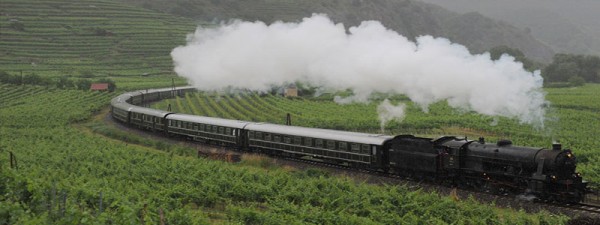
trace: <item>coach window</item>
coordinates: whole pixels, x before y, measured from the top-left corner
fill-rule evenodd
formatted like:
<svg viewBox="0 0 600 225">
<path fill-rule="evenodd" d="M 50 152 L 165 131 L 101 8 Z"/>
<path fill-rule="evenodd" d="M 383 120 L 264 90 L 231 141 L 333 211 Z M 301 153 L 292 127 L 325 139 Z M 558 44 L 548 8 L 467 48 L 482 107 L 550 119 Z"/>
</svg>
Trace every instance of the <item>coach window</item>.
<svg viewBox="0 0 600 225">
<path fill-rule="evenodd" d="M 224 128 L 223 127 L 219 127 L 218 133 L 223 134 L 224 134 Z"/>
<path fill-rule="evenodd" d="M 193 124 L 193 130 L 198 130 L 198 124 Z"/>
<path fill-rule="evenodd" d="M 281 142 L 281 136 L 277 135 L 274 135 L 274 142 Z"/>
<path fill-rule="evenodd" d="M 329 149 L 333 149 L 331 150 L 335 149 L 335 141 L 333 141 L 329 140 L 328 142 L 327 140 L 327 148 Z"/>
<path fill-rule="evenodd" d="M 315 139 L 315 146 L 319 148 L 322 148 L 323 146 L 323 140 L 321 139 Z"/>
<path fill-rule="evenodd" d="M 225 130 L 227 131 L 225 131 L 227 135 L 233 135 L 232 131 L 231 133 L 231 128 L 226 128 Z"/>
<path fill-rule="evenodd" d="M 355 143 L 352 143 L 351 146 L 351 150 L 352 152 L 359 153 L 360 151 L 360 145 Z"/>
<path fill-rule="evenodd" d="M 217 127 L 219 126 L 212 126 L 212 131 L 213 133 L 217 133 L 219 128 Z"/>
<path fill-rule="evenodd" d="M 294 144 L 299 145 L 303 144 L 301 142 L 301 137 L 295 136 L 294 139 Z"/>
<path fill-rule="evenodd" d="M 362 147 L 362 153 L 365 154 L 369 154 L 369 145 L 365 144 L 363 144 Z"/>
<path fill-rule="evenodd" d="M 313 146 L 312 139 L 313 138 L 304 138 L 304 145 L 307 146 L 311 147 Z"/>
<path fill-rule="evenodd" d="M 284 136 L 283 140 L 284 138 L 284 143 L 291 144 L 292 140 L 289 136 Z"/>
<path fill-rule="evenodd" d="M 250 139 L 254 139 L 255 135 L 254 137 L 254 131 L 249 131 L 249 137 Z"/>
<path fill-rule="evenodd" d="M 340 142 L 338 143 L 339 147 L 339 150 L 347 151 L 347 143 L 345 142 Z"/>
<path fill-rule="evenodd" d="M 265 137 L 264 140 L 269 141 L 271 141 L 271 134 L 269 133 L 265 133 L 264 136 Z"/>
<path fill-rule="evenodd" d="M 199 126 L 199 130 L 204 131 L 205 129 L 205 125 L 204 124 L 200 124 Z"/>
<path fill-rule="evenodd" d="M 263 137 L 262 132 L 256 132 L 255 137 L 257 139 L 262 139 Z"/>
</svg>

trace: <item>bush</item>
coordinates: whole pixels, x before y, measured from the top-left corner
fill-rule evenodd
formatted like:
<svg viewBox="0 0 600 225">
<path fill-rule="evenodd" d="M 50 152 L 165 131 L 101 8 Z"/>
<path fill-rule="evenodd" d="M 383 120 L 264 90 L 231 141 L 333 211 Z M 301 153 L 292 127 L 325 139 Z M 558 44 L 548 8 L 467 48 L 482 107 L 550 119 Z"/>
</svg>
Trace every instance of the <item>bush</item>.
<svg viewBox="0 0 600 225">
<path fill-rule="evenodd" d="M 586 82 L 584 78 L 580 76 L 575 75 L 575 76 L 570 77 L 568 80 L 569 84 L 571 84 L 573 86 L 583 86 L 585 83 Z"/>
</svg>

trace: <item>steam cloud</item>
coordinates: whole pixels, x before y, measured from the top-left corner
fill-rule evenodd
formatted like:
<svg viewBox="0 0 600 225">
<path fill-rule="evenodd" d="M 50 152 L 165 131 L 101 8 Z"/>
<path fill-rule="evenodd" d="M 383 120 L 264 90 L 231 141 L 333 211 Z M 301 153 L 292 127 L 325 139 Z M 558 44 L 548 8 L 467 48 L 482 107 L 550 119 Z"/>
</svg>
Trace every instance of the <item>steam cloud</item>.
<svg viewBox="0 0 600 225">
<path fill-rule="evenodd" d="M 240 88 L 263 91 L 269 90 L 272 85 L 282 85 L 297 81 L 336 90 L 353 89 L 352 101 L 366 101 L 371 93 L 380 92 L 405 95 L 418 104 L 426 111 L 429 104 L 446 99 L 451 107 L 474 112 L 486 115 L 516 118 L 522 122 L 543 126 L 545 110 L 542 106 L 546 103 L 539 71 L 531 73 L 524 70 L 522 64 L 505 55 L 496 61 L 491 60 L 489 54 L 472 55 L 464 46 L 451 43 L 448 39 L 420 36 L 413 42 L 375 21 L 364 21 L 358 26 L 346 29 L 342 24 L 336 24 L 325 16 L 316 14 L 297 23 L 276 22 L 270 25 L 259 22 L 236 21 L 216 27 L 200 27 L 187 37 L 187 45 L 175 48 L 171 54 L 174 61 L 176 73 L 187 78 L 196 87 L 203 90 L 220 90 L 226 88 Z"/>
<path fill-rule="evenodd" d="M 389 99 L 385 99 L 377 108 L 378 116 L 379 114 L 380 127 L 382 134 L 384 131 L 385 125 L 390 121 L 395 120 L 399 122 L 400 122 L 404 119 L 405 115 L 405 109 L 406 105 L 402 103 L 396 106 L 390 103 Z"/>
</svg>

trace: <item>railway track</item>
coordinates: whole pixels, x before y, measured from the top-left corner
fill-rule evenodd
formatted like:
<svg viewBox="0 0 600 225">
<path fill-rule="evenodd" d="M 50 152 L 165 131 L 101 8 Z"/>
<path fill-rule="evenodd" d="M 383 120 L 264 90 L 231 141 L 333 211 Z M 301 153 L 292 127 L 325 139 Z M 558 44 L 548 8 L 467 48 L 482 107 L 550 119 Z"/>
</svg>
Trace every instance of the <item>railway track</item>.
<svg viewBox="0 0 600 225">
<path fill-rule="evenodd" d="M 581 204 L 572 205 L 568 205 L 563 207 L 567 207 L 573 210 L 584 212 L 586 212 L 598 216 L 596 217 L 600 217 L 600 205 L 584 203 L 579 203 Z"/>
<path fill-rule="evenodd" d="M 296 162 L 313 167 L 327 168 L 335 170 L 361 174 L 369 176 L 372 183 L 399 184 L 399 180 L 408 187 L 415 190 L 419 189 L 434 190 L 443 194 L 449 194 L 458 190 L 458 194 L 461 199 L 465 199 L 470 196 L 474 196 L 482 202 L 489 202 L 494 201 L 499 206 L 520 209 L 524 209 L 529 212 L 536 212 L 542 210 L 546 210 L 555 213 L 560 213 L 568 215 L 572 217 L 579 217 L 583 216 L 587 217 L 600 219 L 600 206 L 592 204 L 585 203 L 569 205 L 562 205 L 544 202 L 536 202 L 520 200 L 513 195 L 503 196 L 482 191 L 462 189 L 429 181 L 425 181 L 388 173 L 374 171 L 321 161 L 277 155 L 272 155 L 248 152 L 225 146 L 186 139 L 181 139 L 177 138 L 181 141 L 185 141 L 192 144 L 213 147 L 222 151 L 227 151 L 239 154 L 257 154 L 284 160 L 291 162 Z M 158 136 L 165 138 L 159 134 L 147 130 L 133 129 L 146 134 Z M 114 123 L 129 127 L 115 121 L 110 118 L 109 120 Z M 504 203 L 498 204 L 499 200 Z"/>
<path fill-rule="evenodd" d="M 326 168 L 339 169 L 350 172 L 355 172 L 372 176 L 388 179 L 389 183 L 398 184 L 397 181 L 402 181 L 411 189 L 434 189 L 439 192 L 449 194 L 454 191 L 460 190 L 462 198 L 466 198 L 469 196 L 476 196 L 482 202 L 490 200 L 497 201 L 514 202 L 515 204 L 506 205 L 506 207 L 514 208 L 520 206 L 527 208 L 528 205 L 534 205 L 541 206 L 536 208 L 558 213 L 566 214 L 572 217 L 585 218 L 594 218 L 600 224 L 600 205 L 588 203 L 566 204 L 551 202 L 546 202 L 519 200 L 516 195 L 501 195 L 473 189 L 465 189 L 453 187 L 449 187 L 443 184 L 420 180 L 393 174 L 356 168 L 337 164 L 312 160 L 278 155 L 273 155 L 261 154 L 268 157 L 272 157 L 285 160 L 303 163 L 308 165 Z M 242 154 L 247 153 L 236 150 Z"/>
</svg>

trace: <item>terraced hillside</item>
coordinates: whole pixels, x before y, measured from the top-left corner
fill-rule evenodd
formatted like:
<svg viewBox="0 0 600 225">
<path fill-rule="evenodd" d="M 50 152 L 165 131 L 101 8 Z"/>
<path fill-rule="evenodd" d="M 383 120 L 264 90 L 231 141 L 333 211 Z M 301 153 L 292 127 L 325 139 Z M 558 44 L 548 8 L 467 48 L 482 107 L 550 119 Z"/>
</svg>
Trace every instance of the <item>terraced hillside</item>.
<svg viewBox="0 0 600 225">
<path fill-rule="evenodd" d="M 185 34 L 194 31 L 197 24 L 191 20 L 160 13 L 114 1 L 68 0 L 37 1 L 33 0 L 2 0 L 0 11 L 0 70 L 15 74 L 35 74 L 43 76 L 100 77 L 114 77 L 118 81 L 122 77 L 131 76 L 174 75 L 172 71 L 172 63 L 169 53 L 176 46 L 185 43 Z M 161 79 L 163 86 L 172 79 Z"/>
<path fill-rule="evenodd" d="M 375 20 L 380 21 L 387 27 L 411 39 L 423 35 L 432 35 L 438 37 L 444 37 L 466 46 L 473 52 L 484 52 L 494 47 L 505 45 L 513 48 L 517 48 L 524 52 L 526 56 L 540 62 L 550 63 L 553 54 L 552 50 L 526 32 L 503 22 L 493 20 L 477 13 L 458 14 L 437 6 L 414 0 L 378 0 L 374 1 L 362 0 L 343 1 L 337 0 L 256 0 L 240 1 L 236 0 L 121 0 L 119 1 L 134 3 L 142 7 L 192 18 L 197 18 L 205 20 L 228 20 L 232 18 L 237 18 L 250 21 L 263 21 L 270 23 L 278 20 L 295 22 L 314 13 L 323 13 L 329 15 L 334 21 L 341 22 L 348 26 L 358 25 L 362 21 Z"/>
</svg>

